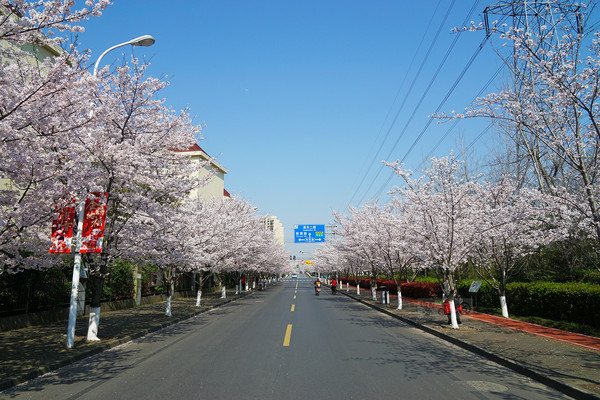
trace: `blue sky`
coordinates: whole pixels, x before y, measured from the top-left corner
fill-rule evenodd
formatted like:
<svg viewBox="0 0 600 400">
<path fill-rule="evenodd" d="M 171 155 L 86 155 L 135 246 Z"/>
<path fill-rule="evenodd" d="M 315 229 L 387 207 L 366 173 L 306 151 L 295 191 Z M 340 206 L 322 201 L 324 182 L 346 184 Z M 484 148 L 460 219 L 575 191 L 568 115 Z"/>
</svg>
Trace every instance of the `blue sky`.
<svg viewBox="0 0 600 400">
<path fill-rule="evenodd" d="M 386 200 L 386 191 L 398 182 L 387 168 L 381 169 L 381 160 L 404 159 L 407 168 L 418 170 L 425 156 L 431 152 L 452 124 L 434 122 L 424 131 L 425 126 L 483 39 L 484 32 L 455 34 L 450 29 L 463 24 L 475 2 L 440 0 L 409 1 L 391 0 L 274 1 L 190 0 L 114 0 L 114 4 L 99 18 L 84 23 L 86 30 L 78 39 L 81 48 L 92 50 L 91 65 L 106 48 L 144 34 L 152 34 L 156 39 L 155 46 L 134 48 L 132 53 L 151 62 L 149 74 L 156 77 L 166 76 L 171 84 L 163 93 L 168 105 L 178 110 L 188 106 L 195 122 L 206 125 L 200 145 L 230 172 L 225 179 L 226 188 L 257 206 L 260 213 L 278 216 L 284 225 L 287 248 L 299 257 L 309 257 L 315 246 L 293 243 L 293 225 L 298 224 L 330 224 L 333 210 L 344 211 L 349 203 L 356 206 L 375 198 Z M 477 57 L 443 107 L 443 111 L 463 111 L 498 69 L 500 61 L 488 43 Z M 484 121 L 463 121 L 442 140 L 433 155 L 444 156 L 472 143 L 488 124 Z M 103 64 L 119 63 L 131 56 L 132 48 L 128 46 L 115 51 L 103 59 Z M 478 154 L 486 154 L 496 135 L 490 131 L 471 147 Z M 487 2 L 478 2 L 468 20 L 480 22 Z M 432 79 L 451 43 L 458 35 L 458 41 L 440 70 L 436 79 Z M 497 90 L 499 86 L 492 83 L 486 92 Z"/>
</svg>

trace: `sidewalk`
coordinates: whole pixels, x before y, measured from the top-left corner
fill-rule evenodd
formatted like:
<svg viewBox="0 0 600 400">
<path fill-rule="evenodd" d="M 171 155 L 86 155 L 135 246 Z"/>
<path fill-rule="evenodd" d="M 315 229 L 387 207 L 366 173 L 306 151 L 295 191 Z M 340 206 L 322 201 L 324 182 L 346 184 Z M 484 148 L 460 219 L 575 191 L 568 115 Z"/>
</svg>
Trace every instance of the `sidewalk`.
<svg viewBox="0 0 600 400">
<path fill-rule="evenodd" d="M 558 390 L 576 399 L 600 399 L 600 339 L 523 322 L 474 312 L 461 316 L 462 323 L 458 329 L 452 329 L 447 323 L 447 316 L 438 313 L 439 305 L 426 301 L 403 298 L 403 310 L 397 310 L 397 296 L 391 297 L 389 305 L 381 304 L 381 297 L 373 302 L 370 290 L 361 290 L 361 296 L 356 295 L 356 288 L 351 286 L 348 292 L 344 289 L 338 291 L 369 306 L 509 368 Z"/>
<path fill-rule="evenodd" d="M 172 317 L 165 317 L 165 302 L 158 303 L 115 311 L 102 312 L 98 335 L 101 342 L 89 342 L 85 340 L 89 316 L 77 318 L 74 347 L 66 350 L 67 321 L 58 322 L 45 325 L 0 332 L 0 390 L 4 390 L 13 386 L 108 349 L 215 308 L 249 294 L 235 295 L 233 291 L 227 291 L 227 299 L 220 299 L 221 293 L 203 294 L 200 308 L 195 306 L 196 298 L 178 298 L 172 301 Z"/>
</svg>

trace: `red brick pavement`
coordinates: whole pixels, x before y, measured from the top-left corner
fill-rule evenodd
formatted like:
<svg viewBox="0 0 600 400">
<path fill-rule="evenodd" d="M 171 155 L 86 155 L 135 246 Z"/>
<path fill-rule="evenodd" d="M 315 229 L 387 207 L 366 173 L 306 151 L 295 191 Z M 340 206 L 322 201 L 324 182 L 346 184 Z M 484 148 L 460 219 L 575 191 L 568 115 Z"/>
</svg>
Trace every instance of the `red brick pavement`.
<svg viewBox="0 0 600 400">
<path fill-rule="evenodd" d="M 600 338 L 585 335 L 543 326 L 512 319 L 485 314 L 474 311 L 470 311 L 462 315 L 465 317 L 470 318 L 519 331 L 536 335 L 555 340 L 598 351 L 600 351 Z M 441 308 L 441 305 L 432 302 L 424 301 L 403 297 L 403 301 L 411 302 L 422 306 L 434 308 Z M 356 292 L 356 287 L 351 287 L 351 291 Z M 361 291 L 370 292 L 370 290 L 361 288 Z M 389 296 L 397 299 L 397 295 L 391 295 Z"/>
</svg>

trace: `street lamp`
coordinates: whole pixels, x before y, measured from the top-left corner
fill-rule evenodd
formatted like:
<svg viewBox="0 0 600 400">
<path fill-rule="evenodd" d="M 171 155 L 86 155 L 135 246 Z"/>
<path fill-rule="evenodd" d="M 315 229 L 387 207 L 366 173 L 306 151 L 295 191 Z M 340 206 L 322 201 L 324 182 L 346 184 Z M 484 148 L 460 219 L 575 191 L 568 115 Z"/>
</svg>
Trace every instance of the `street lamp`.
<svg viewBox="0 0 600 400">
<path fill-rule="evenodd" d="M 81 255 L 80 250 L 82 238 L 82 231 L 84 216 L 83 217 L 85 200 L 78 205 L 78 219 L 76 239 L 76 249 L 74 257 L 74 262 L 71 293 L 66 346 L 68 350 L 74 346 L 75 327 L 77 312 L 77 305 L 78 287 L 81 269 Z M 148 47 L 155 43 L 155 39 L 149 35 L 144 35 L 139 37 L 111 47 L 104 51 L 97 60 L 94 66 L 93 75 L 96 76 L 100 62 L 106 54 L 115 49 L 127 45 Z M 94 319 L 95 328 L 92 335 L 88 332 L 87 340 L 99 340 L 96 336 L 99 314 L 95 314 Z M 90 318 L 92 318 L 92 312 L 90 309 Z"/>
<path fill-rule="evenodd" d="M 139 37 L 117 45 L 111 47 L 102 53 L 97 60 L 94 66 L 93 75 L 96 76 L 100 62 L 105 55 L 114 49 L 128 45 L 149 47 L 155 43 L 155 39 L 150 35 L 144 35 Z"/>
</svg>

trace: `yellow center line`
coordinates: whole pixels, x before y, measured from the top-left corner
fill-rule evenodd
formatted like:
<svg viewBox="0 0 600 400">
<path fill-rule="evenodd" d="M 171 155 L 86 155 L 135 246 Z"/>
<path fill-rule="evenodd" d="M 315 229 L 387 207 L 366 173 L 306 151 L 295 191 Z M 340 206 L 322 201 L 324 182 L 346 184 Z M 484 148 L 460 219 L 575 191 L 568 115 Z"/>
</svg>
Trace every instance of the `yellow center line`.
<svg viewBox="0 0 600 400">
<path fill-rule="evenodd" d="M 292 304 L 291 308 L 291 312 L 294 312 L 295 308 L 295 304 Z"/>
<path fill-rule="evenodd" d="M 288 324 L 287 327 L 284 339 L 283 346 L 285 347 L 289 347 L 290 343 L 292 328 L 292 324 Z"/>
<path fill-rule="evenodd" d="M 296 299 L 296 295 L 295 294 L 294 299 Z"/>
</svg>

